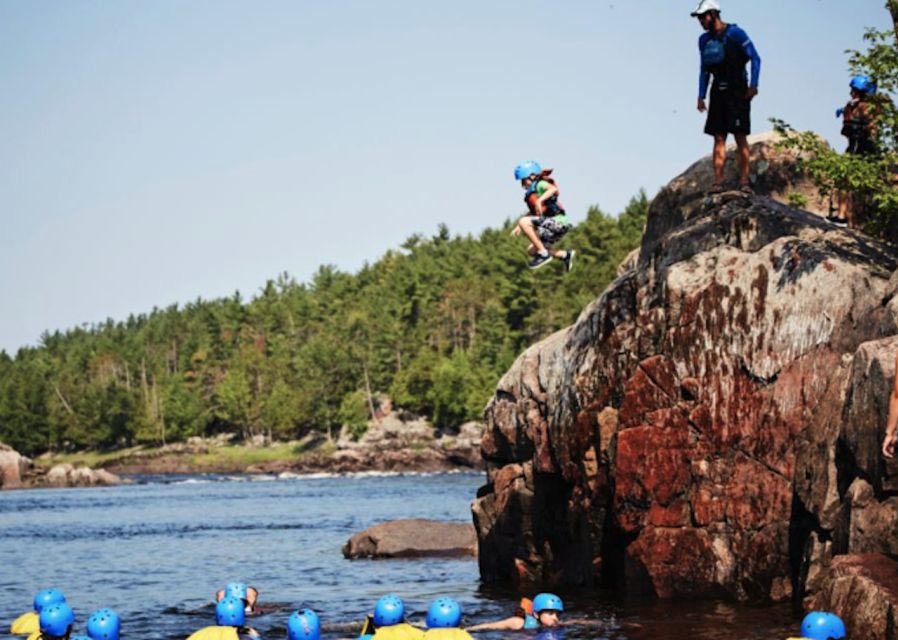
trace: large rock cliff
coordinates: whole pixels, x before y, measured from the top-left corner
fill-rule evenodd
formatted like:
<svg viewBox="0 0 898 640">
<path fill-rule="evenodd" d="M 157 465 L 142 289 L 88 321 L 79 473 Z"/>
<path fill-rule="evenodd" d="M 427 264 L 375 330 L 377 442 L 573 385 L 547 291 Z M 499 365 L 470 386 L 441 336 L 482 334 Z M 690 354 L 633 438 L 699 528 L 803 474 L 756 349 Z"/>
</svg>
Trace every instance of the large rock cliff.
<svg viewBox="0 0 898 640">
<path fill-rule="evenodd" d="M 834 555 L 852 553 L 898 554 L 898 463 L 885 464 L 879 452 L 898 337 L 898 249 L 860 234 L 830 226 L 818 215 L 783 204 L 799 182 L 787 159 L 763 142 L 754 146 L 756 197 L 731 193 L 705 198 L 709 161 L 699 162 L 664 188 L 653 201 L 638 258 L 572 325 L 525 351 L 502 379 L 486 411 L 487 428 L 481 445 L 489 477 L 473 506 L 483 580 L 614 586 L 631 593 L 782 600 L 819 586 Z"/>
</svg>

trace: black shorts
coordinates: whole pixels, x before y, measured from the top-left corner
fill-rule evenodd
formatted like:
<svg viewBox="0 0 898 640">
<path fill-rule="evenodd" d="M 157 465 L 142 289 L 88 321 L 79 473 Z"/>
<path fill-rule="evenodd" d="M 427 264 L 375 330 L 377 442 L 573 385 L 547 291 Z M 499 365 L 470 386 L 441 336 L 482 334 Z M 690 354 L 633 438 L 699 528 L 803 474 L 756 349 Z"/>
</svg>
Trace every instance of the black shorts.
<svg viewBox="0 0 898 640">
<path fill-rule="evenodd" d="M 715 82 L 711 89 L 707 118 L 704 132 L 709 135 L 732 134 L 750 134 L 750 100 L 745 98 L 747 87 L 742 83 L 733 83 L 727 84 Z"/>
<path fill-rule="evenodd" d="M 531 216 L 531 220 L 536 230 L 538 236 L 546 247 L 551 247 L 563 237 L 571 227 L 563 223 L 552 217 L 546 216 Z"/>
</svg>

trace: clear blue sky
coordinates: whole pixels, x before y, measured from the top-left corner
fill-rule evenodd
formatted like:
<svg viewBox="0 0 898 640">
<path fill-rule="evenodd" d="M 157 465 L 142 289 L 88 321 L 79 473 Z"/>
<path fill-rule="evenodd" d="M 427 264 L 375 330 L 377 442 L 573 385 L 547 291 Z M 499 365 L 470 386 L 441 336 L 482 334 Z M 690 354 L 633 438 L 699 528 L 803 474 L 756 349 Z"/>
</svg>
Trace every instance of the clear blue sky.
<svg viewBox="0 0 898 640">
<path fill-rule="evenodd" d="M 476 233 L 522 211 L 521 192 L 511 175 L 515 163 L 532 158 L 556 169 L 566 205 L 577 221 L 593 203 L 614 214 L 643 186 L 651 194 L 711 148 L 695 108 L 699 26 L 689 15 L 697 0 L 454 1 L 408 0 L 164 0 L 144 1 L 0 0 L 0 350 L 38 343 L 41 332 L 112 319 L 202 297 L 256 293 L 268 278 L 286 270 L 302 282 L 326 262 L 352 272 L 415 233 L 433 234 L 442 221 L 455 233 Z M 882 0 L 722 0 L 724 19 L 745 27 L 763 58 L 760 93 L 752 108 L 755 133 L 768 129 L 767 117 L 780 116 L 800 128 L 817 130 L 841 147 L 834 110 L 848 98 L 844 49 L 861 46 L 862 27 L 891 25 Z"/>
</svg>

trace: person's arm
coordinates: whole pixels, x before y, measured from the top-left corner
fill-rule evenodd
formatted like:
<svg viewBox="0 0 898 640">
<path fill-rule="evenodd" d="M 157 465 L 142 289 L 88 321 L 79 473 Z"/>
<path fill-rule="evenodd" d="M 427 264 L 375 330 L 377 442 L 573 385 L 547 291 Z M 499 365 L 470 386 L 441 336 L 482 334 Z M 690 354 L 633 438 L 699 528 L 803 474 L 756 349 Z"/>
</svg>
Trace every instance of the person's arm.
<svg viewBox="0 0 898 640">
<path fill-rule="evenodd" d="M 465 628 L 468 631 L 493 630 L 519 630 L 523 628 L 524 624 L 523 618 L 516 616 L 499 621 L 488 623 L 484 623 Z"/>
<path fill-rule="evenodd" d="M 258 590 L 253 587 L 248 587 L 247 592 L 247 604 L 250 608 L 254 610 L 256 602 L 258 598 Z"/>
<path fill-rule="evenodd" d="M 547 182 L 547 189 L 539 196 L 538 196 L 535 202 L 535 209 L 540 215 L 543 210 L 543 203 L 559 193 L 559 191 L 556 185 Z"/>
<path fill-rule="evenodd" d="M 896 354 L 896 373 L 892 391 L 890 396 L 888 416 L 882 449 L 883 455 L 887 458 L 894 458 L 896 447 L 898 443 L 898 434 L 895 433 L 898 428 L 898 354 Z"/>
<path fill-rule="evenodd" d="M 215 601 L 219 602 L 223 599 L 224 595 L 224 590 L 220 590 L 216 592 Z"/>
<path fill-rule="evenodd" d="M 701 57 L 703 50 L 708 38 L 708 34 L 703 34 L 699 39 L 699 52 L 700 64 L 698 96 L 697 108 L 700 112 L 704 112 L 706 109 L 705 100 L 710 80 L 710 72 L 706 70 L 702 62 Z"/>
<path fill-rule="evenodd" d="M 730 38 L 740 46 L 751 63 L 750 78 L 748 92 L 749 99 L 757 95 L 761 65 L 761 58 L 753 43 L 745 31 L 739 27 L 731 27 Z"/>
</svg>

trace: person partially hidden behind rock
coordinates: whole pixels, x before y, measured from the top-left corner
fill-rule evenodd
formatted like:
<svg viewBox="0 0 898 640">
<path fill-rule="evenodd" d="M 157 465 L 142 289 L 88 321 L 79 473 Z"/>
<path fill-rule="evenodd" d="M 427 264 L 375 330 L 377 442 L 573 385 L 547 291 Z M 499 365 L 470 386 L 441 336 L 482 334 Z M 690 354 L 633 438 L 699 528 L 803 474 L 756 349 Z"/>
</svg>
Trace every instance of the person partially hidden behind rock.
<svg viewBox="0 0 898 640">
<path fill-rule="evenodd" d="M 890 459 L 894 457 L 898 440 L 898 433 L 895 432 L 898 430 L 898 353 L 896 353 L 896 373 L 892 391 L 890 397 L 888 415 L 882 449 L 883 455 Z"/>
<path fill-rule="evenodd" d="M 714 137 L 713 153 L 714 183 L 708 193 L 721 193 L 724 189 L 724 171 L 726 156 L 726 138 L 731 132 L 736 139 L 740 190 L 748 194 L 753 193 L 749 181 L 749 151 L 747 136 L 750 132 L 750 102 L 757 95 L 761 61 L 758 53 L 746 32 L 735 24 L 727 24 L 720 20 L 720 6 L 717 0 L 701 0 L 691 15 L 697 18 L 705 32 L 699 37 L 700 65 L 699 93 L 697 104 L 698 111 L 708 113 L 704 132 Z M 705 99 L 711 75 L 713 79 L 710 94 L 710 106 L 706 107 Z M 750 82 L 747 76 L 745 66 L 750 59 L 751 63 Z"/>
<path fill-rule="evenodd" d="M 856 75 L 849 82 L 851 99 L 846 105 L 836 111 L 836 116 L 843 119 L 841 134 L 848 139 L 847 154 L 866 155 L 876 155 L 878 150 L 876 124 L 881 114 L 881 107 L 874 99 L 878 85 L 867 75 Z M 851 191 L 841 190 L 837 192 L 838 200 L 837 216 L 829 216 L 827 220 L 839 226 L 857 227 L 860 220 L 856 214 L 863 203 L 855 200 L 855 195 Z"/>
</svg>

